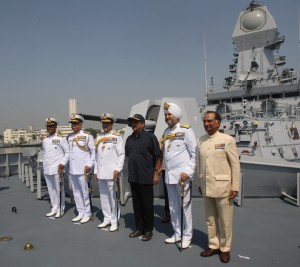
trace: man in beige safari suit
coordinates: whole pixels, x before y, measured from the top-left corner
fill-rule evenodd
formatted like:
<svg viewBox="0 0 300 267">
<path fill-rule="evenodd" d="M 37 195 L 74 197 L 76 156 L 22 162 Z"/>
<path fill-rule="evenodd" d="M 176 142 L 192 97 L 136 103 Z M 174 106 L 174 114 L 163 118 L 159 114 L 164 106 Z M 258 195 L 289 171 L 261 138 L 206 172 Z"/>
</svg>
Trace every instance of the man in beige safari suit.
<svg viewBox="0 0 300 267">
<path fill-rule="evenodd" d="M 209 257 L 219 253 L 221 262 L 226 263 L 230 261 L 230 251 L 232 239 L 233 200 L 238 193 L 240 180 L 240 167 L 239 158 L 236 146 L 235 141 L 231 136 L 222 133 L 218 131 L 221 121 L 220 115 L 216 112 L 212 111 L 207 111 L 204 116 L 203 123 L 207 134 L 199 138 L 197 144 L 197 148 L 198 160 L 197 158 L 198 172 L 199 191 L 203 196 L 205 209 L 206 221 L 208 228 L 208 248 L 199 254 L 203 257 Z"/>
</svg>

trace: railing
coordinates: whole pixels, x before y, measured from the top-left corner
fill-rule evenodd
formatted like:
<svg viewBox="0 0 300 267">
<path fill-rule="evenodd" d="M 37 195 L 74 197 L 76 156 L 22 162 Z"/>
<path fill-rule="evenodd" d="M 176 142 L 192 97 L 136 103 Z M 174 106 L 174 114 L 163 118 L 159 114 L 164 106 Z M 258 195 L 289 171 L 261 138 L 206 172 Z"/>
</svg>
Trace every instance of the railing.
<svg viewBox="0 0 300 267">
<path fill-rule="evenodd" d="M 43 178 L 43 174 L 42 161 L 38 160 L 37 154 L 28 156 L 28 154 L 21 150 L 14 149 L 10 150 L 0 151 L 0 177 L 6 177 L 12 175 L 19 175 L 19 179 L 29 188 L 31 192 L 36 193 L 37 199 L 42 199 L 47 193 L 47 189 L 45 181 Z M 293 202 L 295 205 L 300 206 L 300 174 L 297 170 L 297 174 L 295 178 L 295 183 L 297 190 L 296 197 L 291 196 L 285 192 L 282 192 L 282 198 L 286 198 Z M 123 179 L 120 180 L 121 205 L 125 205 L 130 195 L 129 190 L 125 190 L 128 185 L 126 182 L 127 178 L 123 172 Z M 239 193 L 235 201 L 238 206 L 243 206 L 244 190 L 244 178 L 242 173 Z M 294 169 L 299 169 L 299 166 L 286 166 L 288 164 L 255 162 L 252 161 L 248 163 L 275 167 L 288 167 Z M 70 200 L 72 203 L 72 194 L 71 187 L 69 184 L 68 190 L 70 194 Z M 247 163 L 249 162 L 246 160 L 241 160 L 241 163 Z M 124 170 L 126 174 L 126 167 Z"/>
<path fill-rule="evenodd" d="M 11 151 L 8 151 L 8 149 L 2 149 L 2 152 L 0 149 L 0 176 L 4 177 L 12 175 L 15 175 L 21 172 L 22 153 L 21 153 L 20 149 L 19 149 L 16 148 Z"/>
<path fill-rule="evenodd" d="M 19 147 L 12 147 L 8 148 L 0 148 L 0 177 L 6 177 L 14 175 L 18 175 L 20 180 L 29 188 L 31 192 L 36 192 L 38 200 L 43 198 L 43 191 L 47 190 L 45 183 L 42 178 L 43 178 L 42 169 L 42 162 L 37 160 L 38 155 L 39 147 L 25 147 L 27 148 Z"/>
<path fill-rule="evenodd" d="M 288 199 L 294 204 L 299 207 L 300 205 L 300 173 L 297 173 L 296 183 L 297 189 L 296 198 L 293 197 L 285 192 L 282 192 L 282 198 L 286 198 Z"/>
</svg>

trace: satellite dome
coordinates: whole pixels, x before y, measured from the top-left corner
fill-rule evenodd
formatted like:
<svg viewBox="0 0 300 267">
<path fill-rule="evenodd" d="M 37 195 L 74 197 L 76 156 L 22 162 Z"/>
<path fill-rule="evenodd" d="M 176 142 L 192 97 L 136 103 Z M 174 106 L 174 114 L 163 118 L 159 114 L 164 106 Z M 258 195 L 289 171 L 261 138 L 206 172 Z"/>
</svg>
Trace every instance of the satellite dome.
<svg viewBox="0 0 300 267">
<path fill-rule="evenodd" d="M 242 29 L 246 31 L 250 31 L 257 30 L 261 28 L 265 25 L 266 21 L 266 17 L 265 12 L 261 9 L 255 9 L 255 10 L 244 13 L 241 18 L 241 25 Z"/>
</svg>

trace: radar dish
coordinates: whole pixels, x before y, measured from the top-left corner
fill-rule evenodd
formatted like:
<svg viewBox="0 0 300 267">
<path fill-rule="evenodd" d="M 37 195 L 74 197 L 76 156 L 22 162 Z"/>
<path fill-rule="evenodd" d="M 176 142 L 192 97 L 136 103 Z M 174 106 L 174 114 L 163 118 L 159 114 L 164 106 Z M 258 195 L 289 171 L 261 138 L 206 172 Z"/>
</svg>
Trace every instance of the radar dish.
<svg viewBox="0 0 300 267">
<path fill-rule="evenodd" d="M 242 15 L 240 20 L 241 24 L 241 29 L 245 31 L 251 31 L 260 29 L 265 25 L 266 21 L 266 16 L 265 11 L 264 11 L 261 9 L 254 9 L 256 10 L 246 12 Z"/>
</svg>

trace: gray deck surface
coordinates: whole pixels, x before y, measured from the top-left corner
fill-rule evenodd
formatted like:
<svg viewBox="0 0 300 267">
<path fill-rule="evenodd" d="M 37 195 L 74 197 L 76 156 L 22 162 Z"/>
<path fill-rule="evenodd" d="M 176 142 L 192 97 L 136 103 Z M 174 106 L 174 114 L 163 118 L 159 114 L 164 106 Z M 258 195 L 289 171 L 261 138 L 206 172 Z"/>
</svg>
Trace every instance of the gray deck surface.
<svg viewBox="0 0 300 267">
<path fill-rule="evenodd" d="M 112 267 L 121 266 L 175 266 L 222 266 L 227 265 L 220 262 L 217 254 L 209 258 L 203 258 L 198 255 L 207 245 L 207 232 L 204 217 L 202 198 L 194 198 L 193 203 L 193 220 L 194 234 L 192 243 L 190 248 L 180 253 L 176 246 L 164 244 L 164 239 L 172 234 L 171 224 L 163 224 L 159 222 L 163 213 L 163 199 L 155 199 L 155 227 L 153 239 L 148 242 L 144 242 L 137 238 L 132 239 L 127 236 L 134 228 L 134 219 L 132 209 L 131 199 L 121 209 L 120 231 L 112 233 L 96 228 L 102 219 L 102 213 L 99 209 L 100 203 L 98 198 L 93 198 L 93 207 L 97 210 L 95 220 L 83 225 L 74 224 L 70 221 L 74 216 L 75 207 L 69 203 L 67 198 L 67 211 L 62 219 L 50 219 L 44 216 L 49 211 L 50 205 L 47 200 L 36 200 L 36 193 L 31 193 L 16 175 L 8 178 L 0 178 L 0 236 L 13 236 L 13 241 L 0 241 L 0 267 L 7 267 L 29 266 L 33 267 L 68 266 L 108 266 Z M 233 246 L 231 252 L 231 261 L 227 266 L 300 266 L 300 209 L 280 199 L 244 199 L 244 207 L 235 207 Z M 34 249 L 26 251 L 22 248 L 28 242 L 33 243 Z M 12 207 L 17 207 L 17 213 L 12 213 Z M 241 258 L 237 255 L 250 257 L 250 259 Z"/>
</svg>

